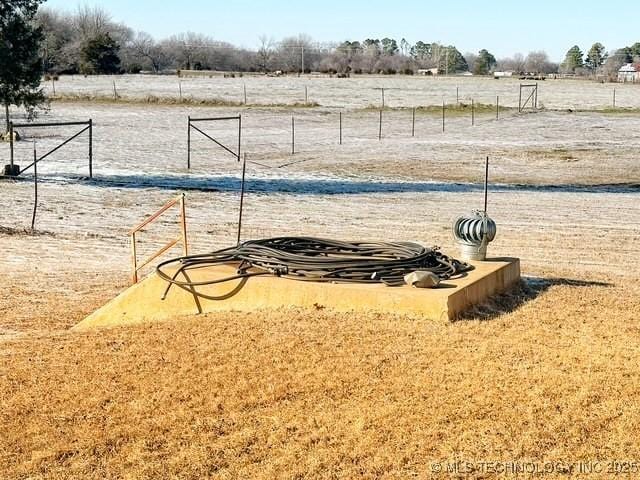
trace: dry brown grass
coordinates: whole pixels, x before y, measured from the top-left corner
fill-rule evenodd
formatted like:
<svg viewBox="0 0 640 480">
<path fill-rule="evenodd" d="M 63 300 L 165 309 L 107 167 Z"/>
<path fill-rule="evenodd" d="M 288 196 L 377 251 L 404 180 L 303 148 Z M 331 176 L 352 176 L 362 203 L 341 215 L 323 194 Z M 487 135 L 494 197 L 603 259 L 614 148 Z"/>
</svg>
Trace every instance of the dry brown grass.
<svg viewBox="0 0 640 480">
<path fill-rule="evenodd" d="M 418 478 L 431 477 L 432 461 L 455 460 L 535 461 L 640 460 L 637 433 L 640 429 L 640 321 L 640 293 L 637 286 L 558 281 L 525 286 L 468 315 L 490 321 L 468 320 L 446 326 L 405 317 L 299 311 L 216 314 L 142 326 L 78 334 L 51 330 L 68 327 L 115 289 L 113 278 L 101 285 L 97 277 L 92 285 L 67 284 L 68 297 L 14 290 L 2 299 L 2 326 L 12 325 L 26 333 L 0 341 L 0 475 L 4 478 Z M 90 291 L 102 292 L 76 305 Z M 23 325 L 34 311 L 39 319 Z"/>
</svg>

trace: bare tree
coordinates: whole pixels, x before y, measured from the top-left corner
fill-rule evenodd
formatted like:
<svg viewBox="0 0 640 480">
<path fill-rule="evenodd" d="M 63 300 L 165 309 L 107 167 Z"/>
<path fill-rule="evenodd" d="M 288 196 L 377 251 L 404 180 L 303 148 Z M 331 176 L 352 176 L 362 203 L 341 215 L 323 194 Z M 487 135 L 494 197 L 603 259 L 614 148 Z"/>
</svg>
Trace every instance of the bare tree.
<svg viewBox="0 0 640 480">
<path fill-rule="evenodd" d="M 161 46 L 154 40 L 152 36 L 145 32 L 138 32 L 138 34 L 134 37 L 130 43 L 130 47 L 134 56 L 140 60 L 148 62 L 153 72 L 158 72 L 170 64 L 170 60 Z"/>
<path fill-rule="evenodd" d="M 503 71 L 524 72 L 525 68 L 525 60 L 524 56 L 520 53 L 515 53 L 512 57 L 508 57 L 504 58 L 498 60 L 497 68 Z"/>
<path fill-rule="evenodd" d="M 274 40 L 266 35 L 259 36 L 260 46 L 257 53 L 256 57 L 257 61 L 257 66 L 260 71 L 265 72 L 269 71 L 274 54 Z"/>
<path fill-rule="evenodd" d="M 533 51 L 528 54 L 526 58 L 524 67 L 527 72 L 536 73 L 552 73 L 557 70 L 557 66 L 550 62 L 548 55 L 545 51 Z"/>
</svg>

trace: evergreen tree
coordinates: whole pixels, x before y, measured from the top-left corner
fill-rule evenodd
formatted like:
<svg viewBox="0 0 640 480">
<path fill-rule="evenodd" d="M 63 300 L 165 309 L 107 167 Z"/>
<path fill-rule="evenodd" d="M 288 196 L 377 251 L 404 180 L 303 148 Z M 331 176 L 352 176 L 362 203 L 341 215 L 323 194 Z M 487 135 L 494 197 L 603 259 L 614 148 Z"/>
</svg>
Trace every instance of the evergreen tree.
<svg viewBox="0 0 640 480">
<path fill-rule="evenodd" d="M 120 60 L 119 53 L 120 47 L 116 41 L 107 33 L 101 33 L 86 41 L 81 49 L 81 72 L 87 74 L 110 74 L 119 73 L 120 69 Z"/>
<path fill-rule="evenodd" d="M 564 61 L 562 65 L 564 71 L 570 73 L 575 73 L 576 69 L 584 67 L 583 57 L 583 53 L 577 45 L 572 47 L 568 50 Z"/>
<path fill-rule="evenodd" d="M 588 53 L 585 62 L 585 66 L 591 70 L 594 71 L 603 65 L 607 58 L 607 55 L 605 51 L 605 47 L 600 43 L 594 43 Z"/>
<path fill-rule="evenodd" d="M 495 57 L 485 49 L 483 49 L 478 52 L 478 57 L 474 69 L 474 73 L 478 75 L 485 75 L 489 73 L 494 69 L 497 64 Z"/>
<path fill-rule="evenodd" d="M 3 0 L 0 4 L 0 100 L 5 108 L 5 126 L 9 130 L 9 109 L 10 105 L 23 106 L 30 112 L 44 100 L 44 95 L 39 87 L 43 69 L 42 60 L 39 53 L 43 35 L 41 29 L 34 26 L 33 19 L 41 0 Z"/>
<path fill-rule="evenodd" d="M 396 40 L 388 38 L 384 38 L 381 40 L 382 50 L 384 55 L 389 55 L 387 56 L 395 55 L 398 51 L 398 46 Z"/>
</svg>

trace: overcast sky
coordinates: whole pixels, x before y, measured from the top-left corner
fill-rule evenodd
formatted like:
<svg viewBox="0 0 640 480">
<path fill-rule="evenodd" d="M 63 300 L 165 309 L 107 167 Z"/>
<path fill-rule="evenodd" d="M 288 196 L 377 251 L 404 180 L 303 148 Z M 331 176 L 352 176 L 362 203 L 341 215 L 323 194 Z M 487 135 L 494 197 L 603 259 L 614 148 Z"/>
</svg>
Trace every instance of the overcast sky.
<svg viewBox="0 0 640 480">
<path fill-rule="evenodd" d="M 254 49 L 262 33 L 276 39 L 304 32 L 320 42 L 390 37 L 399 40 L 404 37 L 412 44 L 419 40 L 430 42 L 436 41 L 454 45 L 463 53 L 486 48 L 497 57 L 509 56 L 517 52 L 525 54 L 532 50 L 546 50 L 554 61 L 560 61 L 571 46 L 577 43 L 585 52 L 596 41 L 603 43 L 608 50 L 640 41 L 640 30 L 637 26 L 640 15 L 640 1 L 540 0 L 533 2 L 497 0 L 473 1 L 468 0 L 448 1 L 405 0 L 400 2 L 372 0 L 367 1 L 325 0 L 308 1 L 206 0 L 104 0 L 98 1 L 48 0 L 45 5 L 54 9 L 75 10 L 80 4 L 98 5 L 111 13 L 115 20 L 124 22 L 135 30 L 143 30 L 159 38 L 186 31 L 203 33 L 219 40 Z"/>
</svg>

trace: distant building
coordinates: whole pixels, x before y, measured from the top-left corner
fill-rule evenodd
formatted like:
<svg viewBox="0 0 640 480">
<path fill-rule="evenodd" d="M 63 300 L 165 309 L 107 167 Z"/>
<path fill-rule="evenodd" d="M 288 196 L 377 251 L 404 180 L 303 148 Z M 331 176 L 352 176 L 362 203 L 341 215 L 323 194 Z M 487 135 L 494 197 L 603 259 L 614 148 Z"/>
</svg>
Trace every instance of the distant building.
<svg viewBox="0 0 640 480">
<path fill-rule="evenodd" d="M 514 73 L 513 71 L 495 71 L 494 73 L 494 77 L 497 78 L 508 77 L 512 77 Z"/>
<path fill-rule="evenodd" d="M 618 82 L 623 82 L 640 83 L 640 63 L 629 63 L 624 65 L 619 69 L 618 74 Z"/>
</svg>

